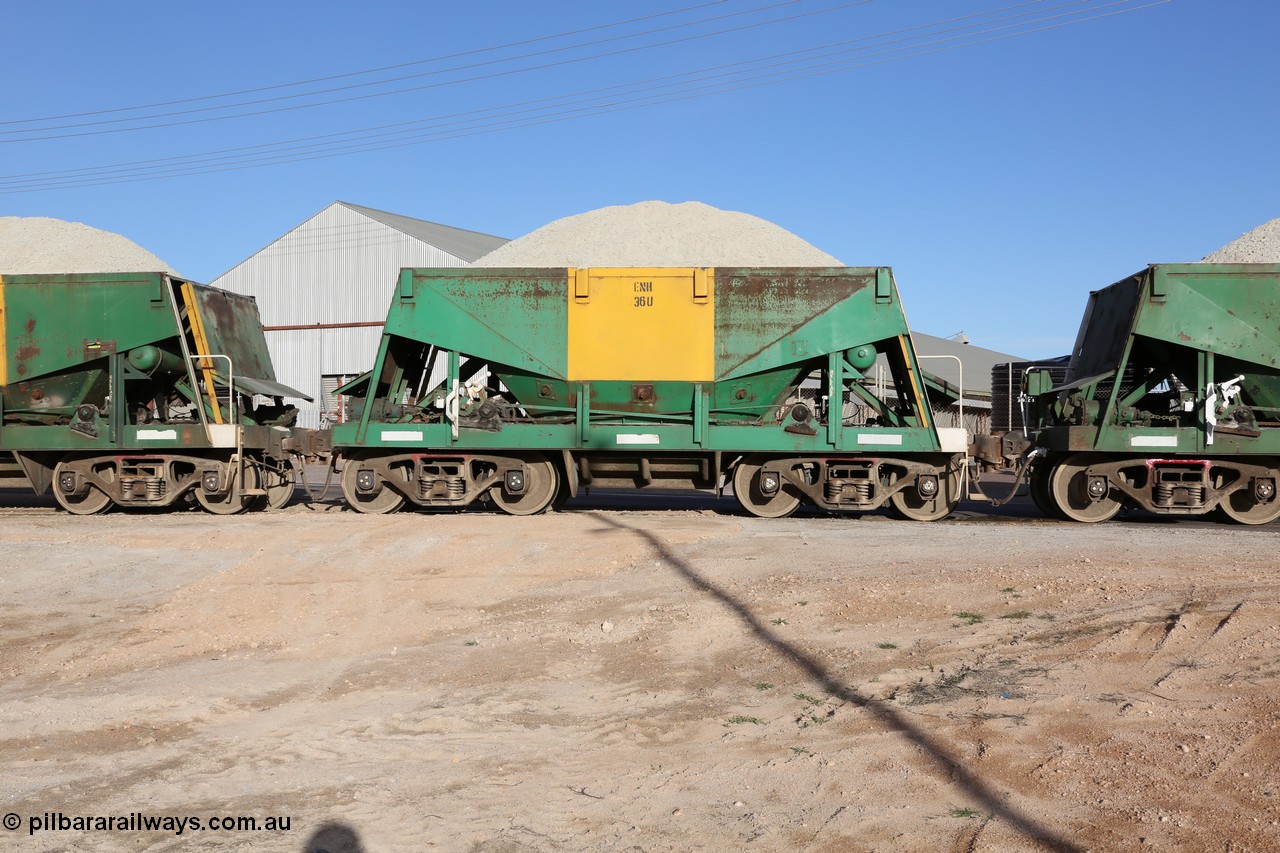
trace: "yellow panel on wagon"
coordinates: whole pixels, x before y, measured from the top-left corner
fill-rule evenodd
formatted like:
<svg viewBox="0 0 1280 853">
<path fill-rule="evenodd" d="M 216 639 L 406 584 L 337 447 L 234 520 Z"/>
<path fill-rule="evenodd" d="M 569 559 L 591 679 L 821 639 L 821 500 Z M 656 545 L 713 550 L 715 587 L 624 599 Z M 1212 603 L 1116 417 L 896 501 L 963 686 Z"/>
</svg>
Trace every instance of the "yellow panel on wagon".
<svg viewBox="0 0 1280 853">
<path fill-rule="evenodd" d="M 568 380 L 573 381 L 611 380 L 711 382 L 714 378 L 715 356 L 715 327 L 714 270 L 707 268 L 569 269 L 568 318 Z"/>
</svg>

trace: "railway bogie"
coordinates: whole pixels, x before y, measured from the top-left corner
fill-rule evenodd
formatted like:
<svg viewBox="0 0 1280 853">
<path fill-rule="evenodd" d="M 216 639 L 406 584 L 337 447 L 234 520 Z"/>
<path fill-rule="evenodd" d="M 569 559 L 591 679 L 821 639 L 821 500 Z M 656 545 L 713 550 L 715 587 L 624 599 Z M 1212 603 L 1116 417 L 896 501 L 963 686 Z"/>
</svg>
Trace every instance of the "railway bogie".
<svg viewBox="0 0 1280 853">
<path fill-rule="evenodd" d="M 235 461 L 228 456 L 142 453 L 105 455 L 91 453 L 63 453 L 54 464 L 51 489 L 60 507 L 73 514 L 95 514 L 114 507 L 129 509 L 160 509 L 195 504 L 215 514 L 233 514 L 251 509 L 280 508 L 292 497 L 296 475 L 291 461 L 251 455 Z"/>
</svg>

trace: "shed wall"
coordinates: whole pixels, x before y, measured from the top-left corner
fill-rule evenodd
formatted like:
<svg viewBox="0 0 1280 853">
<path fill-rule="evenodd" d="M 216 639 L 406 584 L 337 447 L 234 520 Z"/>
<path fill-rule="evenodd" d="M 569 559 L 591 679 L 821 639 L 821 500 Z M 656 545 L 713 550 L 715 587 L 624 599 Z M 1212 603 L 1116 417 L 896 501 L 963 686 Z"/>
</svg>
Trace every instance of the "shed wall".
<svg viewBox="0 0 1280 853">
<path fill-rule="evenodd" d="M 216 287 L 256 297 L 264 326 L 275 326 L 383 322 L 401 267 L 466 267 L 468 262 L 336 202 L 210 283 Z M 372 366 L 381 333 L 381 327 L 267 331 L 267 340 L 278 380 L 314 396 L 315 402 L 290 401 L 300 409 L 299 426 L 320 426 L 321 376 L 327 374 L 361 374 Z"/>
</svg>

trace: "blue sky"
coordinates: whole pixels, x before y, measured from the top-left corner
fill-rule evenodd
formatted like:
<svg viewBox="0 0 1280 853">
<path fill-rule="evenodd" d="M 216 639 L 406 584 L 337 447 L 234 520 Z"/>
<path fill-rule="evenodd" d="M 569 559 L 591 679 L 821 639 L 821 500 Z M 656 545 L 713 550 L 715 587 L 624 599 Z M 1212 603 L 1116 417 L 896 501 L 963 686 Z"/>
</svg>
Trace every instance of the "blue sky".
<svg viewBox="0 0 1280 853">
<path fill-rule="evenodd" d="M 694 200 L 771 219 L 850 265 L 892 265 L 914 329 L 943 336 L 963 330 L 975 344 L 1034 358 L 1068 350 L 1089 292 L 1152 263 L 1194 260 L 1280 213 L 1278 4 L 1267 0 L 985 0 L 655 0 L 651 2 L 519 2 L 243 3 L 6 3 L 6 86 L 0 93 L 0 215 L 58 217 L 125 234 L 194 279 L 209 281 L 336 199 L 513 238 L 562 216 L 649 199 Z M 316 143 L 371 146 L 377 140 L 322 136 L 430 119 L 437 138 L 395 137 L 415 144 L 315 159 Z M 681 84 L 681 99 L 625 109 L 645 86 Z M 281 142 L 283 163 L 248 169 L 242 158 Z M 720 91 L 691 99 L 692 72 L 719 74 Z M 204 155 L 197 174 L 160 177 L 194 155 Z M 797 78 L 764 86 L 762 74 L 787 70 Z M 511 128 L 523 116 L 539 123 Z"/>
</svg>

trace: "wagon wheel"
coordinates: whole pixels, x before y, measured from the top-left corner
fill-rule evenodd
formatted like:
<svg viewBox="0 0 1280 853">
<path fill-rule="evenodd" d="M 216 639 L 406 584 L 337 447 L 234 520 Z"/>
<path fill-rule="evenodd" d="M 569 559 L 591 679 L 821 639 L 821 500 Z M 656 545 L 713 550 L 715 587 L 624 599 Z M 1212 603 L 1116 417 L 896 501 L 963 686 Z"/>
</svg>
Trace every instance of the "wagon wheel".
<svg viewBox="0 0 1280 853">
<path fill-rule="evenodd" d="M 54 492 L 55 498 L 60 507 L 71 514 L 82 515 L 90 515 L 104 512 L 114 504 L 112 498 L 92 483 L 88 484 L 87 489 L 83 495 L 73 495 L 65 494 L 59 484 L 63 475 L 74 476 L 78 471 L 91 465 L 89 460 L 77 462 L 60 461 L 56 466 L 54 473 Z M 104 472 L 103 479 L 114 479 L 109 472 Z"/>
<path fill-rule="evenodd" d="M 1269 503 L 1257 502 L 1252 485 L 1249 485 L 1234 492 L 1219 504 L 1218 510 L 1227 519 L 1238 524 L 1253 525 L 1267 524 L 1280 516 L 1280 497 L 1273 497 Z"/>
<path fill-rule="evenodd" d="M 571 498 L 570 491 L 567 484 L 562 480 L 549 509 L 554 512 L 559 512 Z"/>
<path fill-rule="evenodd" d="M 507 492 L 505 476 L 489 490 L 489 497 L 497 507 L 508 514 L 522 516 L 539 514 L 550 507 L 560 491 L 560 480 L 556 466 L 538 453 L 522 460 L 525 474 L 524 491 L 517 493 Z"/>
<path fill-rule="evenodd" d="M 1107 457 L 1095 454 L 1077 453 L 1059 462 L 1053 469 L 1049 477 L 1048 496 L 1061 516 L 1068 520 L 1089 523 L 1105 521 L 1115 516 L 1122 507 L 1121 501 L 1111 496 L 1110 491 L 1095 500 L 1088 494 L 1089 480 L 1085 473 L 1091 464 L 1107 461 Z"/>
<path fill-rule="evenodd" d="M 350 507 L 360 512 L 370 514 L 383 514 L 393 512 L 401 508 L 405 502 L 404 496 L 385 483 L 380 484 L 375 492 L 361 492 L 358 488 L 357 478 L 361 459 L 347 459 L 341 474 L 340 483 L 344 498 Z"/>
<path fill-rule="evenodd" d="M 267 506 L 274 510 L 283 509 L 292 498 L 295 490 L 297 475 L 296 470 L 290 462 L 268 459 L 268 467 L 262 469 L 263 488 L 267 491 L 266 497 Z"/>
<path fill-rule="evenodd" d="M 750 514 L 764 518 L 779 518 L 789 516 L 795 512 L 802 502 L 802 495 L 783 479 L 769 495 L 762 492 L 760 474 L 767 461 L 756 457 L 747 457 L 735 467 L 733 479 L 734 495 L 742 507 Z"/>
<path fill-rule="evenodd" d="M 194 491 L 197 503 L 207 512 L 220 515 L 231 515 L 240 513 L 252 508 L 258 496 L 254 495 L 236 494 L 234 490 L 230 490 L 224 495 L 207 494 L 198 484 Z M 240 491 L 259 488 L 260 479 L 257 467 L 246 463 L 242 468 L 239 486 Z"/>
<path fill-rule="evenodd" d="M 890 508 L 892 513 L 908 520 L 917 521 L 935 521 L 944 518 L 954 510 L 959 503 L 963 472 L 960 466 L 949 466 L 946 470 L 938 472 L 938 494 L 931 496 L 922 495 L 914 484 L 890 495 Z"/>
<path fill-rule="evenodd" d="M 1053 468 L 1052 463 L 1047 460 L 1041 460 L 1032 468 L 1028 482 L 1028 491 L 1036 507 L 1046 518 L 1055 519 L 1062 519 L 1063 517 L 1053 500 L 1050 490 L 1050 479 Z"/>
</svg>

